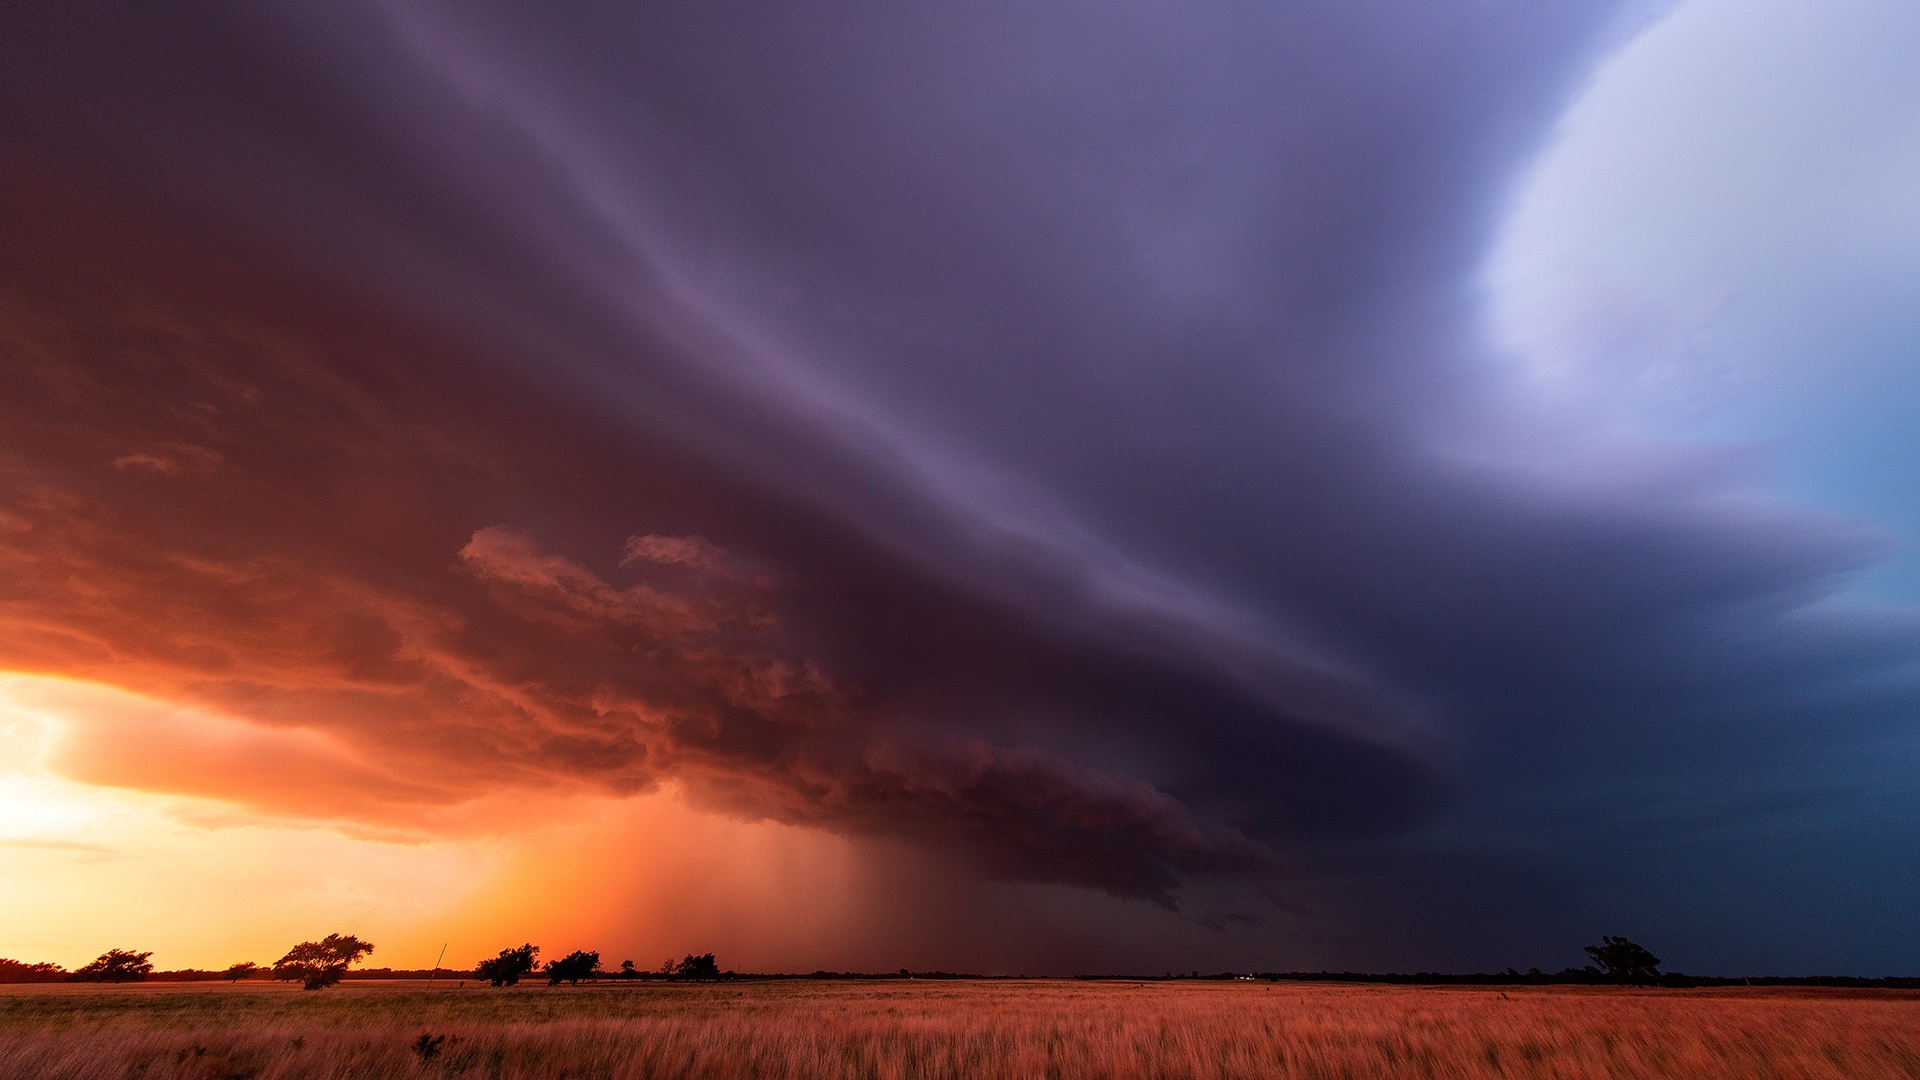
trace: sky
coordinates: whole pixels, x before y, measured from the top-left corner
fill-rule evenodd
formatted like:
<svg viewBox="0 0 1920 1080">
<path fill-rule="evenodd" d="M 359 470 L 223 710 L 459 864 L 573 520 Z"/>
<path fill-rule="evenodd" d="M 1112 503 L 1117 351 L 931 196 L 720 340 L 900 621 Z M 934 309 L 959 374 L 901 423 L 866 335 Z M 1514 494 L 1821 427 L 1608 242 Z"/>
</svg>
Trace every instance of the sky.
<svg viewBox="0 0 1920 1080">
<path fill-rule="evenodd" d="M 78 965 L 109 946 L 152 949 L 161 966 L 222 966 L 332 931 L 373 939 L 376 965 L 464 964 L 525 940 L 639 963 L 708 950 L 737 970 L 931 969 L 1038 974 L 1297 969 L 1558 970 L 1603 934 L 1624 934 L 1695 974 L 1910 973 L 1920 969 L 1920 552 L 1920 72 L 1920 14 L 1896 0 L 1241 3 L 510 3 L 75 3 L 0 16 L 0 955 Z"/>
</svg>

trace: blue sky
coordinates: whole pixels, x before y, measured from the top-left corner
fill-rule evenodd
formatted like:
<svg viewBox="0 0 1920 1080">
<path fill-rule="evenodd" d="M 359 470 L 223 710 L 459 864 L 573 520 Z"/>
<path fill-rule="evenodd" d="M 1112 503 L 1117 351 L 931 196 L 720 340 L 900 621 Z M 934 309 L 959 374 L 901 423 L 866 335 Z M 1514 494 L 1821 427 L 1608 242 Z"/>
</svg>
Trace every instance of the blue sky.
<svg viewBox="0 0 1920 1080">
<path fill-rule="evenodd" d="M 1920 63 L 1920 8 L 1893 0 L 1690 0 L 1674 7 L 1598 68 L 1519 189 L 1487 272 L 1494 331 L 1545 392 L 1589 395 L 1650 432 L 1752 445 L 1762 452 L 1755 479 L 1797 500 L 1861 516 L 1887 529 L 1890 556 L 1853 585 L 1863 598 L 1920 601 Z"/>
</svg>

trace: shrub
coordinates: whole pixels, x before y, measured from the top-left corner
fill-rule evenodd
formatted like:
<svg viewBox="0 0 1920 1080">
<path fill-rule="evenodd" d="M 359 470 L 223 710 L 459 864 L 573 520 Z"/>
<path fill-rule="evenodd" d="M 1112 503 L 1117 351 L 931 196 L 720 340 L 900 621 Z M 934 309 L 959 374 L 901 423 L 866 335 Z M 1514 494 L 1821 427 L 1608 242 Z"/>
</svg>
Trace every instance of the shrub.
<svg viewBox="0 0 1920 1080">
<path fill-rule="evenodd" d="M 447 1036 L 443 1034 L 437 1036 L 426 1033 L 422 1033 L 410 1047 L 423 1063 L 429 1061 L 438 1054 L 442 1046 L 447 1041 Z"/>
</svg>

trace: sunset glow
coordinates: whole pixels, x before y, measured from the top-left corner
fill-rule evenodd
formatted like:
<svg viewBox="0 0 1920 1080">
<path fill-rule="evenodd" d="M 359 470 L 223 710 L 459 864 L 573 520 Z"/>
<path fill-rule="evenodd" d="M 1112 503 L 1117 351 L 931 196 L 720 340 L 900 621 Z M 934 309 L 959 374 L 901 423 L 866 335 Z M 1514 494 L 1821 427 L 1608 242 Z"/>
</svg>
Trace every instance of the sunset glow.
<svg viewBox="0 0 1920 1080">
<path fill-rule="evenodd" d="M 174 707 L 95 684 L 12 674 L 0 684 L 0 873 L 10 883 L 0 906 L 5 949 L 77 967 L 102 950 L 101 941 L 146 943 L 169 966 L 223 967 L 243 957 L 269 960 L 314 926 L 345 921 L 390 943 L 394 967 L 434 962 L 426 933 L 464 905 L 488 879 L 503 847 L 499 841 L 371 836 L 338 823 L 273 815 L 240 803 L 168 793 L 163 764 L 153 789 L 113 786 L 101 776 L 99 746 L 181 762 L 213 748 L 243 747 L 296 774 L 315 747 L 276 745 L 255 726 Z M 97 782 L 73 778 L 73 767 Z"/>
</svg>

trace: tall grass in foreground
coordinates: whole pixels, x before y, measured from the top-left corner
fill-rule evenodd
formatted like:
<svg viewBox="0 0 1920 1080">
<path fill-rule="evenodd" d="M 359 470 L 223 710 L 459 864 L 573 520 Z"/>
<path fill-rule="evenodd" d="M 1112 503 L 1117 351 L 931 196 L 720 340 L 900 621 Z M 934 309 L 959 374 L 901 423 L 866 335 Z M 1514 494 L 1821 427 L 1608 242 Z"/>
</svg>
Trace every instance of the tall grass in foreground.
<svg viewBox="0 0 1920 1080">
<path fill-rule="evenodd" d="M 496 990 L 353 985 L 313 995 L 274 987 L 18 988 L 0 995 L 0 1076 L 56 1079 L 405 1077 L 542 1078 L 843 1077 L 898 1078 L 1292 1077 L 1309 1078 L 1450 1077 L 1920 1078 L 1920 994 L 1833 991 L 1638 991 L 1559 988 L 1507 989 L 1245 984 L 1129 984 L 1019 981 L 978 983 L 785 983 Z"/>
</svg>

